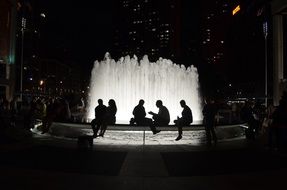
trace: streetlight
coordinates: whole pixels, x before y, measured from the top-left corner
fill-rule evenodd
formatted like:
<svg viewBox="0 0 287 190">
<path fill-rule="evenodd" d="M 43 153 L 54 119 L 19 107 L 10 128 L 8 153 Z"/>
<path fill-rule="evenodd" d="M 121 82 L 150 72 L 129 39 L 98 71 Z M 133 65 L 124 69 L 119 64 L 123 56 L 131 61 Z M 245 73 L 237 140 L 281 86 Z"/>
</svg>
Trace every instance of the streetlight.
<svg viewBox="0 0 287 190">
<path fill-rule="evenodd" d="M 41 88 L 41 90 L 45 95 L 46 91 L 46 83 L 45 85 L 46 81 L 43 79 L 39 81 L 39 84 Z"/>
<path fill-rule="evenodd" d="M 24 37 L 26 26 L 26 20 L 23 16 L 22 18 L 21 25 L 21 64 L 20 68 L 21 66 L 20 71 L 20 99 L 22 100 L 23 84 L 23 73 L 24 57 Z"/>
<path fill-rule="evenodd" d="M 268 57 L 267 53 L 268 53 L 267 47 L 268 43 L 267 45 L 268 29 L 268 24 L 266 20 L 263 24 L 263 30 L 265 41 L 265 105 L 267 108 L 268 104 L 267 106 L 268 101 L 267 103 L 268 99 L 268 71 L 267 73 L 268 65 Z"/>
</svg>

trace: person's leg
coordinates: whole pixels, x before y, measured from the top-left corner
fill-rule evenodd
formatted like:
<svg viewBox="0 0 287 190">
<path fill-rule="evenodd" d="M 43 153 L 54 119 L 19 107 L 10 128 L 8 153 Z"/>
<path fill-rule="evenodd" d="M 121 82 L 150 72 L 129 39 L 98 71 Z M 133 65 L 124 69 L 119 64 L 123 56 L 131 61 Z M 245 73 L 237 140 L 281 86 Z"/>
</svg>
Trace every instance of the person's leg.
<svg viewBox="0 0 287 190">
<path fill-rule="evenodd" d="M 100 127 L 100 131 L 99 136 L 102 136 L 103 137 L 105 132 L 107 128 L 108 123 L 104 121 L 104 122 L 101 123 Z"/>
<path fill-rule="evenodd" d="M 150 118 L 148 124 L 149 122 L 149 126 L 151 130 L 153 133 L 154 134 L 156 134 L 160 132 L 160 130 L 157 130 L 155 126 L 159 126 L 159 124 L 157 120 L 156 119 L 153 123 L 151 119 Z"/>
<path fill-rule="evenodd" d="M 160 132 L 160 130 L 156 129 L 155 125 L 153 124 L 149 126 L 151 130 L 153 133 L 154 134 L 156 134 Z"/>
<path fill-rule="evenodd" d="M 215 131 L 214 126 L 212 126 L 211 129 L 212 138 L 215 144 L 217 143 L 217 137 Z"/>
<path fill-rule="evenodd" d="M 211 143 L 211 137 L 210 128 L 207 126 L 205 126 L 206 135 L 207 145 L 209 145 L 210 147 Z"/>
<path fill-rule="evenodd" d="M 175 140 L 177 141 L 181 139 L 182 139 L 182 126 L 180 125 L 177 126 L 178 130 L 178 136 Z"/>
<path fill-rule="evenodd" d="M 92 136 L 97 137 L 98 135 L 98 131 L 100 130 L 101 124 L 102 123 L 97 123 L 96 126 L 95 125 L 93 129 L 94 135 Z"/>
<path fill-rule="evenodd" d="M 91 125 L 93 132 L 93 136 L 96 137 L 97 135 L 98 130 L 99 128 L 98 129 L 99 126 L 96 122 L 95 118 L 93 121 L 92 119 Z M 96 126 L 97 126 L 97 127 L 96 128 Z"/>
</svg>

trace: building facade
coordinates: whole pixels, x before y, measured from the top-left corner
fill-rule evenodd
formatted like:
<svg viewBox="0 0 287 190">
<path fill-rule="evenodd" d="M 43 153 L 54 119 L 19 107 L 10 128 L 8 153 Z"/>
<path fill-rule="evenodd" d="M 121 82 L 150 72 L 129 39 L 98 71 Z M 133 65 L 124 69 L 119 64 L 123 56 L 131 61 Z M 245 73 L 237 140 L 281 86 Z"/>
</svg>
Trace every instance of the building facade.
<svg viewBox="0 0 287 190">
<path fill-rule="evenodd" d="M 0 96 L 4 97 L 10 101 L 13 97 L 14 93 L 15 79 L 15 42 L 16 20 L 16 1 L 12 0 L 2 0 L 0 3 L 1 10 L 0 13 Z"/>
<path fill-rule="evenodd" d="M 118 16 L 118 25 L 115 32 L 114 49 L 114 54 L 118 57 L 129 55 L 131 56 L 135 55 L 141 57 L 144 55 L 148 55 L 151 60 L 156 60 L 160 57 L 168 58 L 173 60 L 180 56 L 181 52 L 180 42 L 181 40 L 181 0 L 160 0 L 156 1 L 148 0 L 121 0 L 118 5 L 119 9 Z"/>
<path fill-rule="evenodd" d="M 287 1 L 285 0 L 274 0 L 271 2 L 272 12 L 272 22 L 273 28 L 270 30 L 272 30 L 273 38 L 273 101 L 274 105 L 278 105 L 283 92 L 287 90 L 286 86 L 287 82 L 286 83 L 287 75 L 287 39 Z"/>
</svg>

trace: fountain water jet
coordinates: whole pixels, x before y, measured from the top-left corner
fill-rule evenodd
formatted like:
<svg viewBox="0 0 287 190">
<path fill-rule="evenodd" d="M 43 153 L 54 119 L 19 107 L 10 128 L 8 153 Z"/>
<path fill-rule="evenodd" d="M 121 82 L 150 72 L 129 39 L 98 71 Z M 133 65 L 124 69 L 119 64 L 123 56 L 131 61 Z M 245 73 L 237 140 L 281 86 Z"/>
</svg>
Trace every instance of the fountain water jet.
<svg viewBox="0 0 287 190">
<path fill-rule="evenodd" d="M 128 123 L 132 115 L 133 108 L 137 105 L 140 99 L 145 99 L 145 104 L 146 112 L 151 111 L 157 113 L 158 109 L 155 105 L 156 100 L 162 100 L 164 105 L 169 109 L 172 123 L 177 116 L 181 116 L 182 109 L 179 103 L 183 98 L 192 110 L 194 120 L 202 120 L 201 107 L 201 100 L 199 91 L 198 70 L 193 66 L 186 68 L 182 65 L 180 66 L 175 64 L 170 60 L 160 58 L 156 63 L 149 62 L 148 57 L 144 56 L 142 60 L 138 61 L 137 57 L 130 58 L 129 56 L 123 57 L 117 62 L 110 57 L 109 53 L 107 52 L 103 61 L 95 61 L 91 75 L 87 117 L 89 120 L 94 118 L 94 109 L 97 105 L 97 100 L 100 98 L 104 100 L 106 106 L 109 99 L 114 99 L 116 102 L 118 110 L 116 117 L 117 117 L 117 123 Z M 150 117 L 148 113 L 146 117 Z"/>
</svg>

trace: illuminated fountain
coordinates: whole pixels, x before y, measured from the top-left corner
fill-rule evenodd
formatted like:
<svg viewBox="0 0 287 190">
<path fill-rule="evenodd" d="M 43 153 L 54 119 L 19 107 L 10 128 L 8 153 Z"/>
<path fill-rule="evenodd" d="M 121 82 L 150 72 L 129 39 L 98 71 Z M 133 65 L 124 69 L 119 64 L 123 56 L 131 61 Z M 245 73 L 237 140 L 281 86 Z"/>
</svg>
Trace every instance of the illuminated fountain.
<svg viewBox="0 0 287 190">
<path fill-rule="evenodd" d="M 122 58 L 118 61 L 112 60 L 107 52 L 103 61 L 95 61 L 93 70 L 91 74 L 90 89 L 88 100 L 88 107 L 87 118 L 90 120 L 94 118 L 94 108 L 98 105 L 97 100 L 102 98 L 106 106 L 109 99 L 114 99 L 116 102 L 118 110 L 116 115 L 117 123 L 128 123 L 132 115 L 133 108 L 137 105 L 140 99 L 144 99 L 146 112 L 152 111 L 157 113 L 158 109 L 155 104 L 157 100 L 162 100 L 164 105 L 169 109 L 171 119 L 171 123 L 179 116 L 181 116 L 182 109 L 179 103 L 181 99 L 185 100 L 187 104 L 192 109 L 194 121 L 202 119 L 201 110 L 201 99 L 199 89 L 198 73 L 196 68 L 193 65 L 187 68 L 175 64 L 170 60 L 160 58 L 156 63 L 149 62 L 147 55 L 142 60 L 138 61 L 137 57 L 130 58 L 129 56 Z M 152 117 L 148 113 L 146 117 Z"/>
</svg>

